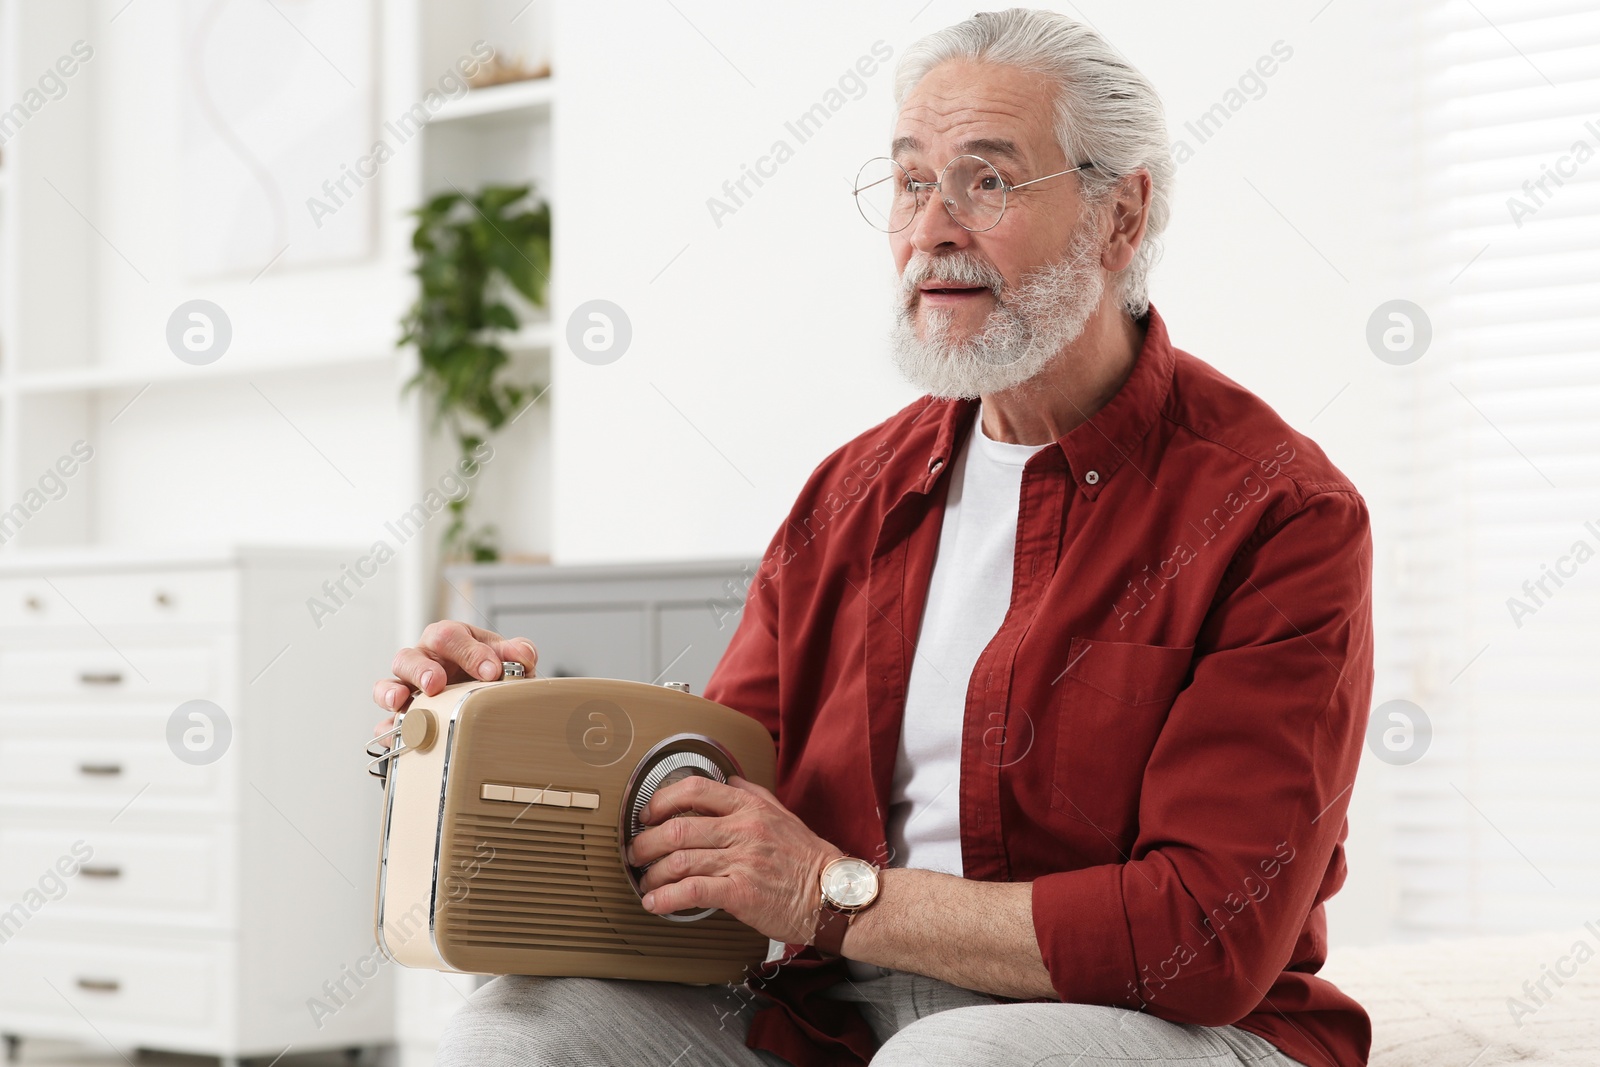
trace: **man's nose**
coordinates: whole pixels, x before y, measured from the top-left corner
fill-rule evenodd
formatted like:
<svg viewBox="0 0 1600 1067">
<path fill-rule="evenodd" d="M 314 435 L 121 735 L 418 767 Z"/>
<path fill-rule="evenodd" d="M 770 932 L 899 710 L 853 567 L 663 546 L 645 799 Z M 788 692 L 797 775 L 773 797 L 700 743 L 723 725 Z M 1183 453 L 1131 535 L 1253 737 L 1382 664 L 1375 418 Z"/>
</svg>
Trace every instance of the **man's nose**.
<svg viewBox="0 0 1600 1067">
<path fill-rule="evenodd" d="M 941 190 L 930 190 L 927 201 L 912 221 L 910 241 L 917 250 L 930 255 L 940 252 L 966 248 L 971 243 L 971 232 L 956 222 L 943 202 Z"/>
</svg>

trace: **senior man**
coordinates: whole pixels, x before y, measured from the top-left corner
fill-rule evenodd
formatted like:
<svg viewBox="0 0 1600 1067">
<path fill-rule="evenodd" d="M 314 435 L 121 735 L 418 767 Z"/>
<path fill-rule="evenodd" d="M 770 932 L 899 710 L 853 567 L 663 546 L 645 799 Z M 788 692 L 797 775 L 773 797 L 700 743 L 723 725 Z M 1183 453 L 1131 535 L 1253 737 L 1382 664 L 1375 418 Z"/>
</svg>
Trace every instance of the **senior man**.
<svg viewBox="0 0 1600 1067">
<path fill-rule="evenodd" d="M 887 234 L 902 284 L 892 349 L 902 371 L 929 394 L 837 450 L 814 471 L 751 582 L 741 621 L 705 695 L 759 719 L 778 744 L 777 790 L 689 778 L 652 798 L 632 859 L 650 866 L 642 905 L 652 913 L 719 907 L 788 947 L 741 988 L 506 976 L 487 984 L 455 1018 L 440 1049 L 440 1064 L 1012 1064 L 1361 1065 L 1371 1039 L 1362 1007 L 1316 975 L 1327 949 L 1324 903 L 1346 877 L 1341 841 L 1371 693 L 1370 541 L 1364 501 L 1319 449 L 1245 389 L 1174 346 L 1146 291 L 1173 179 L 1162 111 L 1153 87 L 1090 29 L 1058 14 L 1018 9 L 978 16 L 919 41 L 901 60 L 891 155 L 867 164 L 856 184 L 862 217 Z M 502 658 L 536 665 L 529 642 L 444 622 L 402 653 L 375 696 L 387 709 L 459 678 L 493 676 Z"/>
</svg>

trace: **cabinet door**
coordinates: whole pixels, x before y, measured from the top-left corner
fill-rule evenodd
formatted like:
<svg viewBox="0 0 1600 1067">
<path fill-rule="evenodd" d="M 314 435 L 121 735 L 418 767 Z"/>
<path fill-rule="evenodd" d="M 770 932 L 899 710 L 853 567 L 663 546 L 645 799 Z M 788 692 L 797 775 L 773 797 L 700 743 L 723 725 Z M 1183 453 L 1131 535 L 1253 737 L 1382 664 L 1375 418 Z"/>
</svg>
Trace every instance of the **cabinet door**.
<svg viewBox="0 0 1600 1067">
<path fill-rule="evenodd" d="M 133 1033 L 129 1026 L 202 1026 L 215 1022 L 218 1008 L 216 999 L 229 972 L 226 949 L 222 945 L 173 941 L 160 947 L 52 939 L 29 931 L 7 944 L 0 954 L 0 1012 L 9 1031 L 48 1022 L 58 1028 L 60 1021 L 75 1023 L 79 1018 L 116 1026 L 121 1034 Z"/>
<path fill-rule="evenodd" d="M 655 680 L 649 670 L 647 617 L 643 607 L 611 607 L 560 609 L 518 610 L 496 613 L 494 629 L 507 636 L 528 638 L 539 651 L 537 674 L 542 677 L 582 676 L 615 678 L 648 682 Z"/>
<path fill-rule="evenodd" d="M 690 605 L 673 604 L 661 605 L 655 614 L 657 661 L 655 668 L 662 682 L 688 682 L 696 695 L 702 695 L 712 672 L 730 641 L 739 615 L 714 611 L 704 603 Z"/>
<path fill-rule="evenodd" d="M 99 703 L 106 700 L 132 697 L 191 698 L 215 695 L 217 653 L 212 646 L 155 647 L 129 644 L 119 650 L 103 644 L 49 648 L 17 648 L 0 650 L 0 707 L 31 708 L 31 701 L 40 699 Z"/>
<path fill-rule="evenodd" d="M 203 803 L 210 812 L 232 810 L 232 794 L 224 785 L 229 762 L 193 765 L 175 759 L 165 740 L 166 718 L 133 714 L 122 717 L 60 713 L 51 719 L 59 734 L 53 737 L 34 718 L 0 715 L 0 813 L 7 809 L 60 811 L 61 805 L 107 807 L 115 814 L 137 797 L 142 805 L 170 805 L 175 802 Z"/>
<path fill-rule="evenodd" d="M 51 905 L 53 917 L 98 920 L 124 925 L 150 923 L 219 927 L 229 924 L 230 913 L 228 865 L 234 837 L 222 826 L 198 824 L 189 829 L 142 831 L 104 825 L 99 819 L 55 825 L 28 825 L 25 816 L 14 816 L 8 824 L 0 824 L 0 899 L 21 900 L 54 872 L 77 868 L 58 904 Z"/>
</svg>

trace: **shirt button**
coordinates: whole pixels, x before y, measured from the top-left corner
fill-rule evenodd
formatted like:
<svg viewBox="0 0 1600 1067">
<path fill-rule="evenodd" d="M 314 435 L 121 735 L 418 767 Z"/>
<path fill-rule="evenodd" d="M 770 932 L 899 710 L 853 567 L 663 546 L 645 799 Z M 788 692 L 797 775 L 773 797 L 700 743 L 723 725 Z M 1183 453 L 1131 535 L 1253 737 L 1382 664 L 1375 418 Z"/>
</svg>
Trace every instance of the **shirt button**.
<svg viewBox="0 0 1600 1067">
<path fill-rule="evenodd" d="M 944 461 L 942 458 L 936 457 L 930 460 L 929 469 L 930 473 L 935 472 L 942 467 Z"/>
<path fill-rule="evenodd" d="M 1089 470 L 1084 476 L 1084 480 L 1086 484 L 1093 485 L 1098 484 L 1100 477 L 1099 473 L 1094 470 Z"/>
</svg>

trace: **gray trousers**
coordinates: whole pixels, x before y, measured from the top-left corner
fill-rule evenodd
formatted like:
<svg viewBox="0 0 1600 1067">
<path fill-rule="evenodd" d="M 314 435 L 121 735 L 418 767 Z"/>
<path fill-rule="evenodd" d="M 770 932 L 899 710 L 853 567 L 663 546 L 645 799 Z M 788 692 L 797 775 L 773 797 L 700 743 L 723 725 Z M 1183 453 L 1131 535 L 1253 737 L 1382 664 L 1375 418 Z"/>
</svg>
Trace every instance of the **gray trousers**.
<svg viewBox="0 0 1600 1067">
<path fill-rule="evenodd" d="M 1060 1003 L 1006 1003 L 923 976 L 892 971 L 883 977 L 840 984 L 831 992 L 839 999 L 857 1001 L 880 1044 L 872 1067 L 1003 1067 L 1123 1067 L 1182 1063 L 1183 1067 L 1302 1067 L 1264 1039 L 1231 1026 L 1215 1028 L 1171 1023 L 1143 1013 L 1110 1007 Z M 505 976 L 489 982 L 451 1019 L 437 1054 L 436 1067 L 779 1067 L 781 1058 L 747 1048 L 743 1042 L 752 1015 L 765 1001 L 740 988 L 586 979 L 551 979 Z"/>
</svg>

